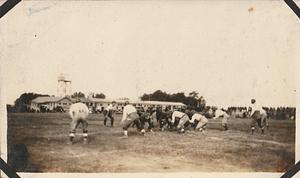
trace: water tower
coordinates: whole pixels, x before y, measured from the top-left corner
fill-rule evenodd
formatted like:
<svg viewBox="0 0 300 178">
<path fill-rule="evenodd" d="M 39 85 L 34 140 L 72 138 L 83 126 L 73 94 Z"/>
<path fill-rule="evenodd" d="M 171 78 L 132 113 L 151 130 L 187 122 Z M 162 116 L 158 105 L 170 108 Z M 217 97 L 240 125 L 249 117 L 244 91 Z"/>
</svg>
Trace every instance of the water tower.
<svg viewBox="0 0 300 178">
<path fill-rule="evenodd" d="M 67 80 L 67 79 L 64 74 L 60 74 L 58 77 L 57 95 L 59 97 L 70 96 L 71 94 L 71 80 Z"/>
</svg>

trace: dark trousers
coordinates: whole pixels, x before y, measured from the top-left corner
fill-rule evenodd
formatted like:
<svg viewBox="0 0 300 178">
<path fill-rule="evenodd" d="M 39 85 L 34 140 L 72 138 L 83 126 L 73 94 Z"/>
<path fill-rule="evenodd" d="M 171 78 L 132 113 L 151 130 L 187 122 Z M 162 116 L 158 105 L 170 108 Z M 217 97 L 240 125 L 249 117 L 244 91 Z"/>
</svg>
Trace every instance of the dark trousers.
<svg viewBox="0 0 300 178">
<path fill-rule="evenodd" d="M 181 118 L 176 118 L 174 124 L 171 124 L 170 127 L 172 129 L 176 128 L 178 126 L 180 119 Z"/>
<path fill-rule="evenodd" d="M 139 131 L 142 130 L 141 123 L 139 117 L 137 113 L 133 113 L 128 116 L 129 118 L 130 119 L 126 119 L 123 124 L 123 130 L 127 130 L 132 124 L 137 126 L 137 128 Z"/>
<path fill-rule="evenodd" d="M 199 122 L 198 120 L 195 120 L 193 124 L 191 124 L 191 127 L 195 130 Z"/>
<path fill-rule="evenodd" d="M 145 124 L 148 123 L 148 129 L 150 130 L 154 128 L 154 123 L 152 119 L 150 118 L 146 119 L 148 118 L 140 118 L 141 124 L 141 129 L 144 129 L 145 128 Z"/>
<path fill-rule="evenodd" d="M 114 122 L 114 118 L 111 112 L 109 111 L 107 112 L 106 110 L 104 113 L 105 118 L 104 119 L 104 125 L 106 126 L 107 121 L 109 118 L 111 122 L 111 126 L 113 126 Z"/>
<path fill-rule="evenodd" d="M 75 133 L 76 131 L 76 130 L 81 123 L 82 127 L 83 133 L 87 133 L 88 132 L 87 128 L 88 126 L 88 122 L 84 119 L 77 119 L 72 120 L 72 121 L 70 125 L 71 125 L 70 133 Z"/>
<path fill-rule="evenodd" d="M 172 124 L 171 124 L 170 120 L 165 113 L 164 115 L 162 114 L 161 114 L 157 116 L 157 122 L 159 123 L 160 129 L 161 129 L 166 126 L 171 127 Z"/>
</svg>

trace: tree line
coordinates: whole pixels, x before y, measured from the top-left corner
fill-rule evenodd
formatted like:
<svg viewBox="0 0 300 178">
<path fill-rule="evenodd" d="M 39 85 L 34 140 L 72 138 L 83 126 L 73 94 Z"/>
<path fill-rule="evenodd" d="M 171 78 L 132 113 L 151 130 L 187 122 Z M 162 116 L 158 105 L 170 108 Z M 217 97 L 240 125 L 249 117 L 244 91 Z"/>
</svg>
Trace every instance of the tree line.
<svg viewBox="0 0 300 178">
<path fill-rule="evenodd" d="M 190 92 L 188 95 L 185 95 L 184 92 L 171 93 L 167 93 L 161 90 L 158 90 L 152 93 L 145 93 L 139 98 L 143 101 L 157 101 L 176 102 L 180 102 L 186 104 L 190 109 L 194 109 L 198 111 L 207 111 L 211 108 L 213 111 L 217 108 L 213 106 L 207 106 L 204 96 L 199 96 L 199 93 L 195 91 Z M 14 105 L 7 105 L 7 112 L 29 112 L 30 108 L 30 104 L 32 100 L 36 99 L 37 97 L 46 96 L 51 96 L 47 94 L 40 94 L 31 92 L 29 93 L 23 93 L 15 100 Z M 296 108 L 293 107 L 291 108 L 280 107 L 276 108 L 270 108 L 264 107 L 270 117 L 280 119 L 294 117 L 295 119 Z M 95 93 L 91 92 L 93 93 L 89 93 L 89 97 L 96 98 L 100 98 L 104 99 L 106 98 L 105 94 L 101 93 Z M 80 92 L 75 92 L 69 97 L 74 98 L 86 98 L 85 93 L 78 91 Z M 237 110 L 242 111 L 246 110 L 247 112 L 247 107 L 236 107 L 232 106 L 227 108 L 230 112 L 237 111 Z"/>
<path fill-rule="evenodd" d="M 146 93 L 141 96 L 140 99 L 143 101 L 159 101 L 176 102 L 180 102 L 186 104 L 187 106 L 200 111 L 204 110 L 205 106 L 206 106 L 206 102 L 203 96 L 200 96 L 199 98 L 199 93 L 195 91 L 190 92 L 187 97 L 184 93 L 185 92 L 180 92 L 171 94 L 164 92 L 160 90 L 155 91 L 155 92 L 147 94 Z"/>
</svg>

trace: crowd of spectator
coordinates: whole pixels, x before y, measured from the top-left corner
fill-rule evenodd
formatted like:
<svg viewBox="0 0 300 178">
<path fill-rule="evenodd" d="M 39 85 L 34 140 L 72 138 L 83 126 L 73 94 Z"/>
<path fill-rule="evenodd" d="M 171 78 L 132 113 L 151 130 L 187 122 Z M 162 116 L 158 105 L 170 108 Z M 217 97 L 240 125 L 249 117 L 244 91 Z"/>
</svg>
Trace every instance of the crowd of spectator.
<svg viewBox="0 0 300 178">
<path fill-rule="evenodd" d="M 294 107 L 263 107 L 263 109 L 267 112 L 268 118 L 275 119 L 295 119 L 296 112 L 296 108 Z M 251 108 L 243 107 L 228 107 L 228 113 L 231 115 L 236 115 L 239 117 L 244 118 L 249 117 L 250 109 Z"/>
</svg>

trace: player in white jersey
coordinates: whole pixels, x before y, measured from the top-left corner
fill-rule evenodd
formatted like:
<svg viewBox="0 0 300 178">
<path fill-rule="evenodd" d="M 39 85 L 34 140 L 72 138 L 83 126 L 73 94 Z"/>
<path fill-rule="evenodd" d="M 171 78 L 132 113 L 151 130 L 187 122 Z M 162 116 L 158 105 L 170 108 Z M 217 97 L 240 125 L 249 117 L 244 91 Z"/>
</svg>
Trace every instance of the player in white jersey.
<svg viewBox="0 0 300 178">
<path fill-rule="evenodd" d="M 190 121 L 190 123 L 195 124 L 193 123 L 197 122 L 197 124 L 195 128 L 195 130 L 199 130 L 200 132 L 204 132 L 205 129 L 206 131 L 206 126 L 208 122 L 208 119 L 203 115 L 199 113 L 194 113 Z"/>
<path fill-rule="evenodd" d="M 262 107 L 257 105 L 255 99 L 252 99 L 251 102 L 252 105 L 250 106 L 251 110 L 250 117 L 251 115 L 251 133 L 253 134 L 256 127 L 256 123 L 261 129 L 261 134 L 264 134 L 265 125 L 266 126 L 268 127 L 267 117 L 267 113 L 266 112 Z"/>
<path fill-rule="evenodd" d="M 189 118 L 187 114 L 183 112 L 178 111 L 174 111 L 172 114 L 172 119 L 171 123 L 174 125 L 176 120 L 178 120 L 178 124 L 177 127 L 178 131 L 181 131 L 179 132 L 184 133 L 185 130 L 184 129 L 185 124 L 189 121 Z"/>
<path fill-rule="evenodd" d="M 87 129 L 88 125 L 87 118 L 89 113 L 89 109 L 88 108 L 85 104 L 81 103 L 76 103 L 71 105 L 69 112 L 70 117 L 72 118 L 71 125 L 70 133 L 69 134 L 70 142 L 72 145 L 74 140 L 76 129 L 79 125 L 80 124 L 82 124 L 83 134 L 84 139 L 84 143 L 86 144 L 88 140 L 88 131 Z"/>
<path fill-rule="evenodd" d="M 123 138 L 128 138 L 128 129 L 132 123 L 136 124 L 138 131 L 139 129 L 144 136 L 145 132 L 144 128 L 141 127 L 141 125 L 138 113 L 137 114 L 137 109 L 127 101 L 126 100 L 125 105 L 123 111 L 123 116 L 121 122 L 123 129 L 124 134 Z"/>
<path fill-rule="evenodd" d="M 228 129 L 228 122 L 229 116 L 225 111 L 218 109 L 215 111 L 215 115 L 213 119 L 222 118 L 222 126 L 226 132 Z"/>
</svg>

